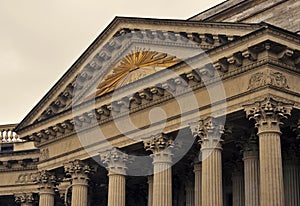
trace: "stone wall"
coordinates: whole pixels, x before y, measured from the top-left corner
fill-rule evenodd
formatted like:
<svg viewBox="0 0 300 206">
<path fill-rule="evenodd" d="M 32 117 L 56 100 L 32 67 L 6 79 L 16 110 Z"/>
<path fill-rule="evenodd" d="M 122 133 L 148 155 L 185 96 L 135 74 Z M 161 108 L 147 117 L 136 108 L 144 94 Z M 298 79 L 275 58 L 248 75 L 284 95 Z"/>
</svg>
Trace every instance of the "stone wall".
<svg viewBox="0 0 300 206">
<path fill-rule="evenodd" d="M 295 32 L 300 32 L 300 0 L 253 0 L 243 1 L 231 0 L 217 6 L 191 18 L 190 20 L 212 21 L 219 22 L 237 22 L 254 23 L 258 23 L 263 21 L 290 31 Z"/>
</svg>

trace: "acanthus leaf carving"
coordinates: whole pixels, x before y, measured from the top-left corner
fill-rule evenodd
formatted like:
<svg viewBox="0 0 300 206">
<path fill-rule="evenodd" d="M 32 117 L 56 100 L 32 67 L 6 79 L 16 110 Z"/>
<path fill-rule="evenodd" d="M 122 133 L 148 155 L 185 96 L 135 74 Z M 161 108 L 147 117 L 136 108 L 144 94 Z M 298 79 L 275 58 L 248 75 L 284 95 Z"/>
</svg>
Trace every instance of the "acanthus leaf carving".
<svg viewBox="0 0 300 206">
<path fill-rule="evenodd" d="M 264 86 L 269 85 L 275 86 L 280 88 L 289 89 L 286 76 L 285 76 L 280 72 L 272 72 L 274 71 L 268 72 L 258 72 L 252 75 L 250 78 L 248 85 L 248 90 L 249 90 Z"/>
</svg>

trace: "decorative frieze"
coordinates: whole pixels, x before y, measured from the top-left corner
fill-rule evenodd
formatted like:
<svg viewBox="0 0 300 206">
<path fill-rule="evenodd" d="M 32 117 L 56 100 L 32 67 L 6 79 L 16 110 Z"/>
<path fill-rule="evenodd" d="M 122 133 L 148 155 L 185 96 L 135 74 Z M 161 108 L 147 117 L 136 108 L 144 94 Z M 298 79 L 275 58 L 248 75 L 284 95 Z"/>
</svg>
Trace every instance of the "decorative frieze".
<svg viewBox="0 0 300 206">
<path fill-rule="evenodd" d="M 16 178 L 18 179 L 14 182 L 17 184 L 23 184 L 34 183 L 38 174 L 36 173 L 23 173 L 25 174 L 21 174 Z"/>
<path fill-rule="evenodd" d="M 77 129 L 83 129 L 92 125 L 101 124 L 112 119 L 112 115 L 122 115 L 123 109 L 120 109 L 125 105 L 126 109 L 125 113 L 137 110 L 137 105 L 140 110 L 151 103 L 155 104 L 159 98 L 165 100 L 174 96 L 168 94 L 167 90 L 179 92 L 183 90 L 182 85 L 190 86 L 192 88 L 196 84 L 202 87 L 209 83 L 213 82 L 215 78 L 215 69 L 219 70 L 222 78 L 227 78 L 234 74 L 239 74 L 237 70 L 233 73 L 228 72 L 228 67 L 230 64 L 230 70 L 233 70 L 232 66 L 237 67 L 242 66 L 244 72 L 244 59 L 246 58 L 252 61 L 258 61 L 258 54 L 268 49 L 273 51 L 276 44 L 270 41 L 266 43 L 263 42 L 241 51 L 236 52 L 230 56 L 221 58 L 217 61 L 195 69 L 189 72 L 184 73 L 180 75 L 185 82 L 178 84 L 177 80 L 173 78 L 166 80 L 159 85 L 152 86 L 136 92 L 132 97 L 122 97 L 111 104 L 103 105 L 99 108 L 94 109 L 77 116 L 73 119 L 66 120 L 56 125 L 50 127 L 28 136 L 29 140 L 39 141 L 42 139 L 45 141 L 51 138 L 70 134 L 74 132 L 74 126 L 76 123 Z M 272 85 L 281 88 L 289 89 L 287 78 L 281 72 L 268 71 L 266 72 L 258 72 L 251 77 L 249 81 L 248 90 L 254 89 L 261 86 L 268 85 Z M 261 60 L 260 64 L 265 64 L 269 62 L 275 63 L 278 60 L 268 59 L 266 60 Z M 247 70 L 249 70 L 253 67 L 257 67 L 257 64 L 247 65 Z M 129 99 L 126 105 L 122 100 L 125 98 Z M 160 86 L 164 84 L 165 90 Z M 284 49 L 283 45 L 279 48 Z M 113 108 L 118 110 L 112 111 Z"/>
<path fill-rule="evenodd" d="M 248 90 L 249 90 L 264 86 L 269 85 L 275 86 L 281 88 L 288 89 L 289 87 L 287 82 L 287 78 L 280 72 L 269 71 L 265 71 L 263 72 L 258 72 L 252 75 L 250 78 L 248 85 Z"/>
</svg>

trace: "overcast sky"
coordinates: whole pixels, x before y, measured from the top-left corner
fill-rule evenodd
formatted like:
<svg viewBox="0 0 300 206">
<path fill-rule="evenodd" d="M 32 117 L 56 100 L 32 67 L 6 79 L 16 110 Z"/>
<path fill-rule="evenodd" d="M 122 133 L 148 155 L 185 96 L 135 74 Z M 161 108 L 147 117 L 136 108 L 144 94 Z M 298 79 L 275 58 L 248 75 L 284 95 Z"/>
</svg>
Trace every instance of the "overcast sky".
<svg viewBox="0 0 300 206">
<path fill-rule="evenodd" d="M 186 19 L 223 1 L 221 0 L 184 0 L 180 1 L 158 0 L 150 0 L 146 1 L 140 0 L 67 0 L 0 0 L 0 73 L 1 77 L 0 86 L 1 91 L 0 102 L 0 124 L 17 123 L 21 121 L 25 116 L 67 70 L 82 53 L 110 22 L 116 16 L 152 17 L 159 18 Z"/>
</svg>

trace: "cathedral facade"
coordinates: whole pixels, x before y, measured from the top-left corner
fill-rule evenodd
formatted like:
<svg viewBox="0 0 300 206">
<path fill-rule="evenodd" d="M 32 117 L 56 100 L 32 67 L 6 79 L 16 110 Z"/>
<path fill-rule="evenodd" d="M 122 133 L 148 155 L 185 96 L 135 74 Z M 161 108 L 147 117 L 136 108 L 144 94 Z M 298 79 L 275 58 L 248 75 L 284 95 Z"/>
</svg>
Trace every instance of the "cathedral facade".
<svg viewBox="0 0 300 206">
<path fill-rule="evenodd" d="M 300 86 L 300 2 L 296 0 L 229 0 L 186 20 L 180 20 L 116 17 L 24 119 L 17 125 L 0 125 L 1 148 L 0 153 L 0 206 L 97 206 L 289 206 L 300 206 Z"/>
</svg>

